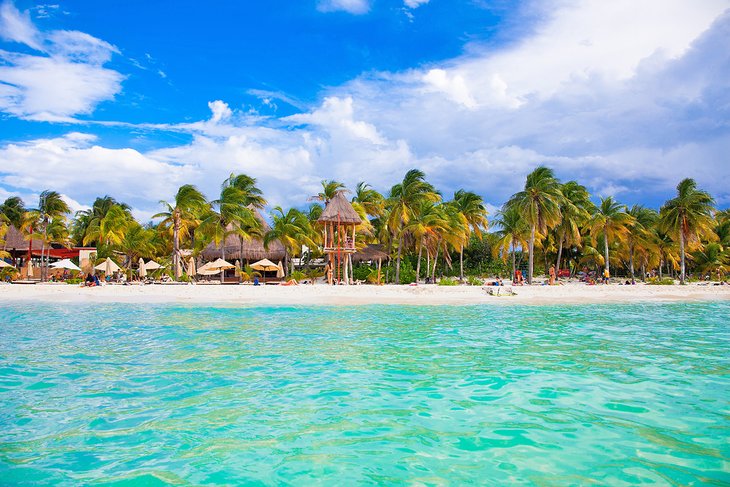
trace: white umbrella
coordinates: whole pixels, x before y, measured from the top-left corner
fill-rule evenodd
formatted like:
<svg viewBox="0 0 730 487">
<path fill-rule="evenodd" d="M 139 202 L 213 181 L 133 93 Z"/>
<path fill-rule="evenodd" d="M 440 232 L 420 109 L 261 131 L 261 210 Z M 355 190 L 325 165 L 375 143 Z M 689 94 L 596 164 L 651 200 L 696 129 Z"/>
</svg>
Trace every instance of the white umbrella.
<svg viewBox="0 0 730 487">
<path fill-rule="evenodd" d="M 285 274 L 282 263 L 280 260 L 277 265 L 277 272 L 276 277 L 279 278 L 283 278 Z"/>
<path fill-rule="evenodd" d="M 64 260 L 57 261 L 50 265 L 51 268 L 60 269 L 58 268 L 73 270 L 77 271 L 81 271 L 81 269 L 69 259 L 62 259 Z"/>
<path fill-rule="evenodd" d="M 274 271 L 278 270 L 278 266 L 266 258 L 256 262 L 251 265 L 252 269 L 263 271 Z"/>
<path fill-rule="evenodd" d="M 139 262 L 138 273 L 140 277 L 146 277 L 146 273 L 147 275 L 145 264 L 143 258 L 140 257 Z"/>
<path fill-rule="evenodd" d="M 258 261 L 251 265 L 252 269 L 263 271 L 277 271 L 279 267 L 268 259 L 263 259 Z M 265 281 L 265 274 L 264 276 L 264 283 Z"/>
<path fill-rule="evenodd" d="M 212 263 L 207 263 L 202 266 L 200 266 L 197 270 L 197 274 L 200 275 L 214 275 L 219 273 L 222 271 L 219 269 L 215 270 L 210 268 L 210 264 Z"/>
<path fill-rule="evenodd" d="M 150 270 L 154 270 L 162 268 L 163 266 L 153 260 L 149 260 L 145 265 L 145 269 L 149 271 Z"/>
<path fill-rule="evenodd" d="M 108 256 L 105 261 L 98 265 L 94 267 L 94 269 L 102 271 L 107 275 L 110 275 L 114 272 L 121 270 L 121 269 L 116 263 L 111 260 Z"/>
<path fill-rule="evenodd" d="M 3 260 L 0 260 L 0 268 L 10 267 L 14 268 L 14 266 L 8 263 Z"/>
<path fill-rule="evenodd" d="M 217 270 L 219 271 L 225 269 L 235 268 L 235 265 L 232 264 L 220 258 L 215 261 L 211 262 L 207 264 L 206 265 L 209 270 Z"/>
<path fill-rule="evenodd" d="M 188 268 L 187 272 L 189 276 L 194 276 L 196 272 L 196 268 L 195 261 L 194 257 L 191 256 L 188 263 Z"/>
</svg>

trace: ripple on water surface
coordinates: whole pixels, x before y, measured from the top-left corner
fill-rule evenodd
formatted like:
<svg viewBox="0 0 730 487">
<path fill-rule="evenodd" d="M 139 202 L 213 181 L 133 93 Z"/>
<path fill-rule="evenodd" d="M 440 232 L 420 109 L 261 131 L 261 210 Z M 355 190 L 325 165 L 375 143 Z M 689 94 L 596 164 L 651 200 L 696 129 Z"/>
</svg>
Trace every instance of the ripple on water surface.
<svg viewBox="0 0 730 487">
<path fill-rule="evenodd" d="M 321 483 L 452 484 L 475 482 L 552 485 L 719 484 L 730 482 L 730 444 L 728 303 L 529 307 L 330 307 L 223 308 L 162 305 L 0 305 L 0 477 L 3 483 L 43 483 L 74 485 L 81 483 L 162 484 Z"/>
</svg>

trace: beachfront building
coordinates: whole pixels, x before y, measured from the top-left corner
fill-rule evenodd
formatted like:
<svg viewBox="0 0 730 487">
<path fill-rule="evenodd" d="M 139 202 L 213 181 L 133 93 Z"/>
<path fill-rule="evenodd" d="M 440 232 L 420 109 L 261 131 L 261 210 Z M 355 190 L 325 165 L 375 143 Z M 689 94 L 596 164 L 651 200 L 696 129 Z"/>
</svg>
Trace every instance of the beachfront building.
<svg viewBox="0 0 730 487">
<path fill-rule="evenodd" d="M 96 247 L 64 247 L 58 244 L 51 244 L 50 249 L 47 245 L 44 251 L 39 234 L 34 239 L 32 235 L 26 236 L 13 225 L 9 225 L 4 238 L 3 250 L 9 253 L 11 262 L 20 272 L 20 278 L 34 280 L 41 278 L 41 258 L 48 258 L 49 263 L 64 259 L 78 259 L 78 264 L 84 272 L 90 272 L 93 267 L 93 261 L 96 255 Z"/>
<path fill-rule="evenodd" d="M 332 278 L 338 283 L 350 284 L 348 272 L 350 261 L 350 256 L 356 252 L 355 238 L 356 234 L 356 228 L 363 221 L 342 192 L 338 192 L 332 199 L 328 201 L 318 221 L 323 230 L 323 252 L 328 255 L 328 260 L 332 273 Z"/>
<path fill-rule="evenodd" d="M 279 240 L 275 240 L 269 243 L 268 248 L 265 247 L 261 238 L 253 238 L 250 240 L 246 240 L 233 232 L 233 227 L 229 225 L 227 229 L 228 234 L 225 238 L 223 252 L 221 252 L 221 246 L 212 242 L 207 245 L 200 255 L 204 261 L 209 262 L 221 258 L 231 263 L 238 261 L 241 269 L 250 264 L 263 259 L 267 259 L 273 262 L 285 260 L 286 256 L 286 250 L 283 245 Z M 253 209 L 256 217 L 262 225 L 262 234 L 266 234 L 271 228 L 270 226 L 257 210 Z M 235 273 L 235 268 L 225 271 L 224 278 L 227 276 L 232 277 Z"/>
</svg>

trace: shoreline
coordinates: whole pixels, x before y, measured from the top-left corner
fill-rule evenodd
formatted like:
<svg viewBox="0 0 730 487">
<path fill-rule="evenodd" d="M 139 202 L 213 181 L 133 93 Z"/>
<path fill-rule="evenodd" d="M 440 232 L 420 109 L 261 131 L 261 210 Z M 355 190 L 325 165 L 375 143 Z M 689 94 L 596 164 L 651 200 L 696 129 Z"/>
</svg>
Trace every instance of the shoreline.
<svg viewBox="0 0 730 487">
<path fill-rule="evenodd" d="M 209 285 L 172 285 L 162 284 L 140 285 L 108 285 L 95 288 L 85 288 L 68 284 L 0 285 L 0 302 L 5 303 L 33 301 L 59 303 L 159 303 L 204 305 L 213 304 L 226 304 L 246 306 L 306 305 L 319 306 L 346 306 L 380 304 L 405 305 L 511 305 L 610 304 L 652 302 L 681 302 L 730 301 L 730 286 L 721 286 L 693 284 L 682 286 L 658 286 L 639 284 L 633 286 L 616 284 L 588 286 L 579 282 L 555 286 L 513 286 L 515 296 L 492 296 L 487 293 L 488 287 L 469 286 L 405 285 L 392 285 L 328 286 L 323 284 L 291 286 Z M 511 286 L 505 286 L 497 289 L 503 292 Z"/>
</svg>

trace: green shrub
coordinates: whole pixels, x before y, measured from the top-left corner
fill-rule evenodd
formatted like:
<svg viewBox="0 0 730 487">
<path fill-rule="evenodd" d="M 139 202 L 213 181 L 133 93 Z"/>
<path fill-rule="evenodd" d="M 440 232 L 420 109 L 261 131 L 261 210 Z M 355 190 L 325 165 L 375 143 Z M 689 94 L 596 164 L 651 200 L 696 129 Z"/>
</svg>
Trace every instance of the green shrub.
<svg viewBox="0 0 730 487">
<path fill-rule="evenodd" d="M 82 281 L 83 283 L 83 279 L 79 278 L 75 278 L 71 279 L 67 279 L 65 282 L 68 284 L 73 285 L 79 285 Z"/>
<path fill-rule="evenodd" d="M 472 286 L 480 286 L 484 284 L 484 281 L 480 278 L 476 276 L 468 276 L 467 279 L 467 283 Z"/>
<path fill-rule="evenodd" d="M 674 285 L 674 279 L 667 277 L 662 278 L 656 277 L 652 277 L 654 278 L 648 278 L 647 280 L 647 284 L 652 285 Z"/>
<path fill-rule="evenodd" d="M 353 268 L 353 279 L 362 281 L 367 280 L 369 275 L 371 274 L 374 269 L 377 274 L 377 269 L 367 265 L 358 265 Z"/>
<path fill-rule="evenodd" d="M 290 274 L 290 279 L 294 279 L 299 282 L 300 281 L 304 280 L 305 276 L 305 274 L 303 272 L 296 270 Z"/>
<path fill-rule="evenodd" d="M 438 283 L 439 286 L 457 286 L 459 283 L 458 279 L 454 278 L 445 277 L 441 279 L 440 279 Z"/>
</svg>

